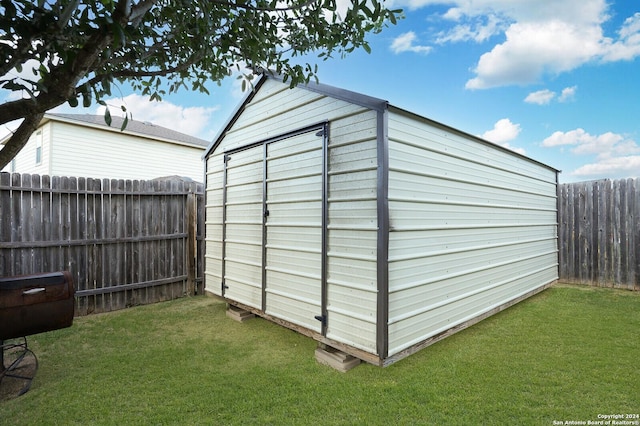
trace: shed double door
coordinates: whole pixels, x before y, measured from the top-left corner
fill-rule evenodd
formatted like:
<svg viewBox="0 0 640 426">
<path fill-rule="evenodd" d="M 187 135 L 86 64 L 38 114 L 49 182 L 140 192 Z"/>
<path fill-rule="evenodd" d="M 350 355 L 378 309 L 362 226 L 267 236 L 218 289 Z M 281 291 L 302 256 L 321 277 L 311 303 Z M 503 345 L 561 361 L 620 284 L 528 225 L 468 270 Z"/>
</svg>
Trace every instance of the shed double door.
<svg viewBox="0 0 640 426">
<path fill-rule="evenodd" d="M 226 160 L 224 255 L 224 296 L 259 309 L 270 315 L 321 333 L 323 323 L 317 320 L 323 316 L 324 253 L 323 246 L 325 224 L 324 201 L 324 169 L 323 128 L 316 128 L 269 141 L 228 155 Z"/>
</svg>

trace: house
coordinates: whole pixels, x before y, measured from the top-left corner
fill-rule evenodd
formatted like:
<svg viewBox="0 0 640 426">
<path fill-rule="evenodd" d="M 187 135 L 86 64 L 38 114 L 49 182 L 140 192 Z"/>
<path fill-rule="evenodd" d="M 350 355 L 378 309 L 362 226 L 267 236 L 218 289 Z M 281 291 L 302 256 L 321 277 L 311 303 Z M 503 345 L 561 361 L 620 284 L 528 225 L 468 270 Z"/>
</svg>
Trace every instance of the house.
<svg viewBox="0 0 640 426">
<path fill-rule="evenodd" d="M 558 275 L 557 220 L 557 170 L 512 151 L 392 105 L 386 101 L 321 84 L 311 84 L 290 89 L 280 77 L 264 74 L 205 153 L 206 189 L 205 289 L 225 299 L 230 305 L 261 316 L 316 339 L 330 353 L 336 351 L 383 367 L 536 293 L 556 282 Z"/>
<path fill-rule="evenodd" d="M 110 127 L 101 115 L 47 113 L 26 145 L 3 171 L 7 172 L 26 173 L 45 175 L 124 179 L 150 179 L 171 175 L 187 177 L 197 181 L 203 181 L 202 166 L 202 154 L 210 142 L 146 122 L 129 120 L 125 130 L 121 132 L 122 118 L 114 117 Z"/>
</svg>

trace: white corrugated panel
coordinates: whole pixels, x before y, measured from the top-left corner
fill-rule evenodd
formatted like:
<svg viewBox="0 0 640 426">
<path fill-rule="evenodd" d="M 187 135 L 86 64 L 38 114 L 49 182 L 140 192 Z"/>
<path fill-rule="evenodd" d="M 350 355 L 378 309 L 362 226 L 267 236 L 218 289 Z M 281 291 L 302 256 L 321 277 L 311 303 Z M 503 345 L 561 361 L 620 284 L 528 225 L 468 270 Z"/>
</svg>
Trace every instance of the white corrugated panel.
<svg viewBox="0 0 640 426">
<path fill-rule="evenodd" d="M 252 100 L 246 104 L 242 113 L 223 137 L 214 154 L 227 151 L 288 133 L 327 120 L 339 120 L 343 117 L 356 115 L 367 110 L 352 104 L 327 97 L 321 94 L 301 89 L 289 89 L 288 85 L 270 79 L 264 82 Z"/>
<path fill-rule="evenodd" d="M 279 81 L 267 79 L 247 105 L 209 158 L 222 165 L 220 153 L 272 138 L 324 121 L 329 121 L 328 175 L 327 285 L 328 337 L 374 353 L 376 349 L 377 274 L 376 252 L 377 242 L 377 211 L 376 198 L 377 176 L 376 113 L 360 106 L 302 89 L 290 89 Z M 267 203 L 269 212 L 266 229 L 266 309 L 269 314 L 316 331 L 320 331 L 321 323 L 312 317 L 321 314 L 320 281 L 322 264 L 321 249 L 322 185 L 321 138 L 312 133 L 306 136 L 316 141 L 306 146 L 305 138 L 290 138 L 269 144 Z M 207 235 L 207 259 L 213 270 L 205 272 L 207 279 L 214 277 L 217 269 L 214 251 L 219 250 L 216 240 Z M 231 195 L 238 202 L 251 199 L 252 190 L 236 187 Z M 256 240 L 263 235 L 257 228 L 240 229 L 238 224 L 232 233 L 239 236 L 241 232 L 256 232 Z M 245 266 L 236 263 L 232 272 L 245 281 L 253 281 L 257 274 L 240 277 L 238 270 Z M 247 204 L 238 204 L 239 212 L 246 210 L 249 216 L 256 214 Z M 217 190 L 207 185 L 207 197 L 221 197 Z M 208 200 L 213 217 L 219 216 L 214 202 Z M 237 296 L 246 299 L 248 293 L 257 298 L 255 294 L 248 290 Z M 236 294 L 226 292 L 225 297 L 236 301 Z M 246 244 L 245 248 L 255 260 L 253 248 Z M 208 169 L 222 166 L 208 163 Z M 253 271 L 253 263 L 248 268 Z"/>
<path fill-rule="evenodd" d="M 226 287 L 225 296 L 244 304 L 258 308 L 262 307 L 262 248 L 263 196 L 263 150 L 261 146 L 231 154 L 227 160 L 226 213 L 224 247 L 224 282 Z"/>
<path fill-rule="evenodd" d="M 321 323 L 314 318 L 322 313 L 321 305 L 322 289 L 322 166 L 323 162 L 322 137 L 317 135 L 315 131 L 267 144 L 267 163 L 266 202 L 268 213 L 266 224 L 266 313 L 318 332 L 321 331 Z M 301 238 L 298 234 L 305 235 Z"/>
<path fill-rule="evenodd" d="M 206 290 L 217 295 L 222 295 L 222 246 L 223 224 L 223 213 L 224 209 L 223 200 L 223 179 L 224 163 L 222 155 L 208 157 L 206 165 L 205 189 L 206 193 L 205 220 L 205 251 L 204 280 Z"/>
<path fill-rule="evenodd" d="M 329 153 L 329 202 L 327 262 L 327 300 L 328 320 L 327 337 L 375 354 L 377 350 L 377 248 L 378 238 L 377 211 L 377 165 L 376 113 L 372 110 L 331 122 Z"/>
<path fill-rule="evenodd" d="M 475 291 L 453 297 L 442 296 L 438 303 L 434 303 L 426 308 L 406 312 L 403 317 L 390 319 L 389 331 L 390 339 L 390 354 L 396 353 L 403 349 L 423 341 L 427 337 L 439 334 L 457 325 L 461 324 L 502 305 L 507 301 L 512 300 L 527 293 L 533 289 L 540 287 L 541 283 L 548 283 L 558 278 L 552 268 L 544 267 L 524 275 L 513 276 L 512 269 L 506 273 L 511 277 L 512 281 L 506 281 L 489 286 L 478 286 L 477 282 L 483 277 L 474 278 L 475 284 L 469 284 Z M 451 289 L 459 284 L 455 283 L 448 283 Z"/>
<path fill-rule="evenodd" d="M 389 257 L 389 356 L 480 315 L 557 279 L 556 212 L 555 171 L 522 157 L 400 113 L 389 116 L 389 206 L 390 214 Z"/>
</svg>

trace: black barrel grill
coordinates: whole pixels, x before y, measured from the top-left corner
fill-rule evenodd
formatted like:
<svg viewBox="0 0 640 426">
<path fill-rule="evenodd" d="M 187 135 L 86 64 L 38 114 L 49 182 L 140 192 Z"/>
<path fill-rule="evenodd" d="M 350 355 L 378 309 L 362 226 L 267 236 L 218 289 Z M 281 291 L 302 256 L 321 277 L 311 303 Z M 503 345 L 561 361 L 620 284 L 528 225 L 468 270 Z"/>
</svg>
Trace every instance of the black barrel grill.
<svg viewBox="0 0 640 426">
<path fill-rule="evenodd" d="M 27 347 L 26 336 L 68 327 L 72 325 L 75 305 L 73 279 L 68 271 L 0 278 L 0 345 L 2 349 L 0 353 L 0 386 L 6 378 L 18 379 L 27 382 L 19 394 L 26 392 L 29 387 L 37 366 L 37 360 L 32 352 Z M 19 373 L 21 365 L 28 357 L 33 357 L 36 367 L 31 369 L 33 374 L 25 375 Z M 15 343 L 14 339 L 21 339 Z"/>
</svg>

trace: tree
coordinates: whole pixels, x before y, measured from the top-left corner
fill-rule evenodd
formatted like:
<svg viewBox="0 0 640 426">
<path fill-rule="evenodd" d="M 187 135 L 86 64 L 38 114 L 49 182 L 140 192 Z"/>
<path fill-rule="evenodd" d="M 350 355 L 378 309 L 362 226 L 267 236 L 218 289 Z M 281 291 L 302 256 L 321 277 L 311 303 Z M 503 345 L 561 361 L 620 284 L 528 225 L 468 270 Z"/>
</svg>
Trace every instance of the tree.
<svg viewBox="0 0 640 426">
<path fill-rule="evenodd" d="M 163 95 L 184 89 L 208 93 L 205 84 L 209 81 L 219 82 L 236 69 L 248 80 L 258 68 L 272 70 L 282 75 L 293 86 L 316 78 L 317 68 L 311 64 L 299 65 L 296 57 L 313 53 L 325 60 L 335 55 L 344 55 L 360 47 L 370 52 L 365 36 L 369 33 L 376 33 L 389 23 L 394 23 L 402 11 L 386 9 L 380 0 L 32 0 L 0 0 L 0 88 L 18 93 L 0 106 L 0 125 L 19 119 L 24 119 L 0 152 L 0 170 L 20 151 L 47 111 L 66 102 L 72 106 L 102 104 L 114 85 L 130 82 L 134 89 L 154 100 L 160 100 Z M 109 109 L 104 118 L 110 124 Z"/>
</svg>

